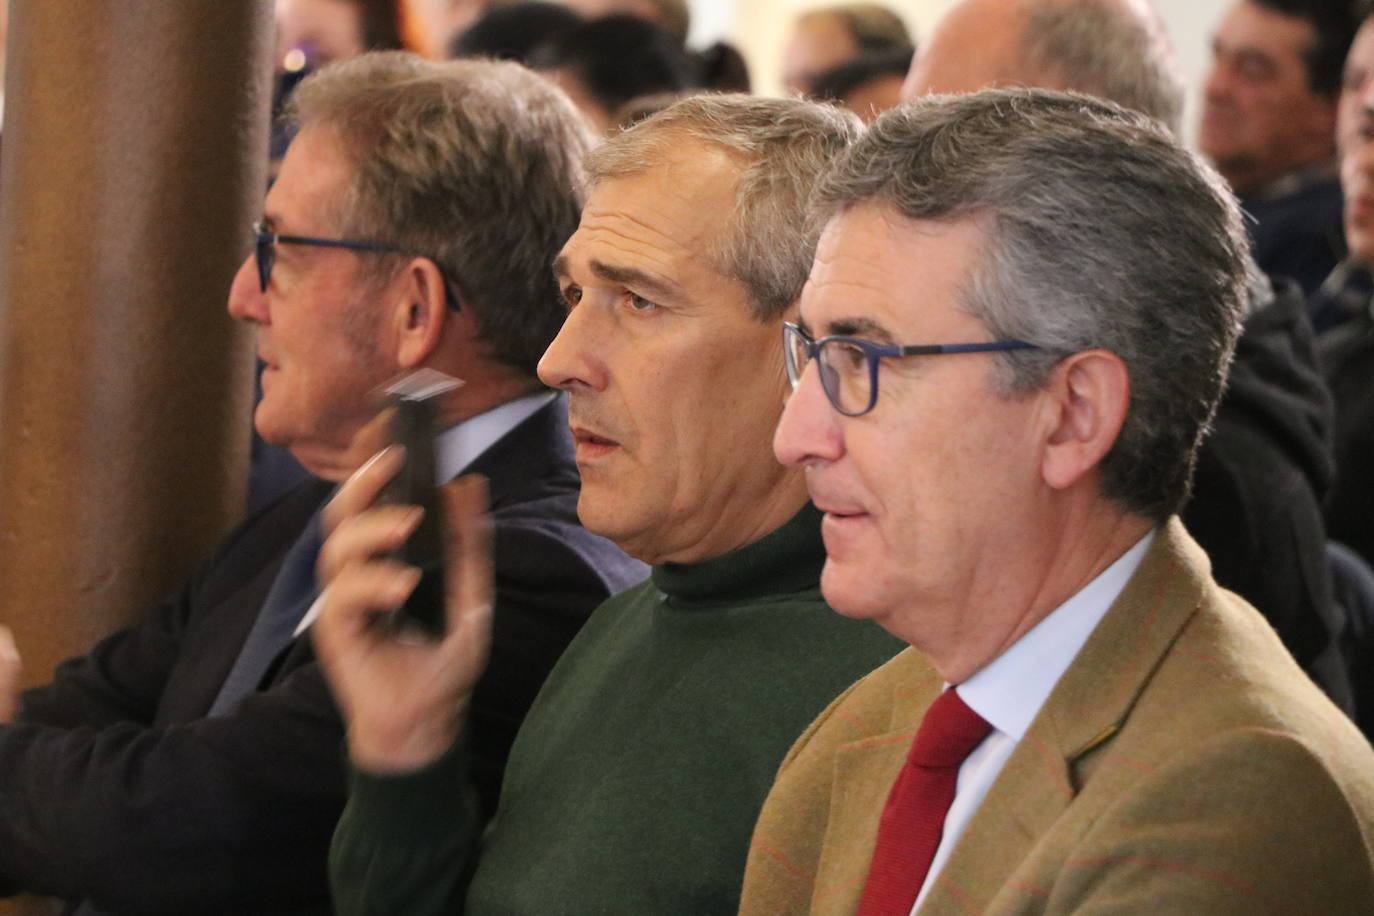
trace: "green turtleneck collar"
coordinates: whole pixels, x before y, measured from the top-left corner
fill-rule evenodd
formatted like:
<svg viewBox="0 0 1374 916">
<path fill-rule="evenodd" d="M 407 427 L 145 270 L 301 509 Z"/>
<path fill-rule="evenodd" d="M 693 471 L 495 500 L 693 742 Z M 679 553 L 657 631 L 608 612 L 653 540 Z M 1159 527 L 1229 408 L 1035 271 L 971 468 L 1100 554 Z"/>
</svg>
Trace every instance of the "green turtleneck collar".
<svg viewBox="0 0 1374 916">
<path fill-rule="evenodd" d="M 695 564 L 666 563 L 652 567 L 651 579 L 673 606 L 714 605 L 817 588 L 826 555 L 820 531 L 821 512 L 808 503 L 785 524 L 758 540 L 730 553 Z"/>
</svg>

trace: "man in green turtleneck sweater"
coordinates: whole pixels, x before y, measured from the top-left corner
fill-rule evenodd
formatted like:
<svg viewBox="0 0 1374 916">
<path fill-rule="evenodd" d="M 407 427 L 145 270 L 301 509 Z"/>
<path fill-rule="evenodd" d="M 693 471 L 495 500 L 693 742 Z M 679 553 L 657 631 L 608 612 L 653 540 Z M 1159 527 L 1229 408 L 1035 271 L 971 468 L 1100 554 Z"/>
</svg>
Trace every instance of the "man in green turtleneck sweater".
<svg viewBox="0 0 1374 916">
<path fill-rule="evenodd" d="M 564 913 L 702 914 L 735 913 L 751 829 L 780 760 L 807 723 L 847 685 L 893 655 L 899 644 L 877 628 L 833 614 L 818 593 L 825 556 L 820 515 L 808 505 L 802 472 L 779 467 L 769 448 L 786 387 L 779 341 L 810 266 L 816 240 L 805 214 L 808 191 L 833 156 L 857 135 L 855 121 L 835 110 L 791 100 L 721 97 L 688 99 L 605 143 L 587 162 L 594 186 L 579 227 L 554 264 L 570 316 L 539 367 L 544 382 L 567 391 L 582 486 L 578 512 L 585 526 L 653 565 L 652 579 L 603 603 L 556 666 L 521 728 L 510 758 L 498 812 L 484 834 L 471 792 L 462 718 L 478 670 L 485 590 L 471 517 L 460 511 L 455 520 L 469 557 L 451 567 L 465 594 L 453 601 L 451 635 L 438 647 L 397 644 L 366 624 L 371 613 L 395 606 L 414 583 L 414 571 L 376 559 L 404 539 L 415 519 L 394 507 L 359 514 L 399 463 L 387 454 L 351 481 L 330 513 L 337 532 L 324 551 L 321 569 L 334 580 L 315 640 L 348 722 L 354 788 L 330 857 L 336 908 L 343 913 Z"/>
</svg>

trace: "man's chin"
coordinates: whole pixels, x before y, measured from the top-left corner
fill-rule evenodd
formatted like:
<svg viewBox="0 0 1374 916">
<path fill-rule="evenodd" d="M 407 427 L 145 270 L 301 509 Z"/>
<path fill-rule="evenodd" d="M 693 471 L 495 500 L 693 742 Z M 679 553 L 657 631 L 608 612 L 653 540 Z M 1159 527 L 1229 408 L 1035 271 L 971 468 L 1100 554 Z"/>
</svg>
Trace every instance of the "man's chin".
<svg viewBox="0 0 1374 916">
<path fill-rule="evenodd" d="M 1253 157 L 1242 149 L 1238 149 L 1229 132 L 1217 131 L 1211 134 L 1204 132 L 1199 136 L 1197 147 L 1202 154 L 1221 174 L 1244 172 L 1252 167 L 1254 162 Z"/>
<path fill-rule="evenodd" d="M 577 506 L 579 521 L 586 530 L 611 541 L 630 556 L 649 562 L 645 557 L 654 555 L 654 545 L 648 544 L 645 540 L 656 540 L 644 525 L 625 512 L 626 506 L 626 492 L 591 484 L 584 479 Z"/>
<path fill-rule="evenodd" d="M 268 407 L 268 401 L 264 399 L 257 405 L 254 415 L 254 428 L 257 434 L 264 442 L 277 447 L 289 448 L 289 438 L 280 424 L 274 421 L 271 411 Z"/>
<path fill-rule="evenodd" d="M 264 411 L 265 401 L 259 404 L 255 414 L 254 428 L 259 438 L 267 444 L 288 451 L 296 461 L 304 467 L 314 476 L 332 479 L 327 473 L 321 473 L 330 462 L 321 462 L 320 448 L 306 438 L 294 433 L 289 426 L 277 421 L 270 410 Z M 347 478 L 345 474 L 340 480 Z"/>
<path fill-rule="evenodd" d="M 613 504 L 613 494 L 591 482 L 584 479 L 581 486 L 577 507 L 579 519 L 583 527 L 594 534 L 614 540 L 621 526 L 617 524 Z"/>
<path fill-rule="evenodd" d="M 849 564 L 839 562 L 828 557 L 822 571 L 820 584 L 823 597 L 835 612 L 853 619 L 872 619 L 880 615 L 883 609 L 878 607 L 872 592 L 864 587 L 865 576 Z"/>
</svg>

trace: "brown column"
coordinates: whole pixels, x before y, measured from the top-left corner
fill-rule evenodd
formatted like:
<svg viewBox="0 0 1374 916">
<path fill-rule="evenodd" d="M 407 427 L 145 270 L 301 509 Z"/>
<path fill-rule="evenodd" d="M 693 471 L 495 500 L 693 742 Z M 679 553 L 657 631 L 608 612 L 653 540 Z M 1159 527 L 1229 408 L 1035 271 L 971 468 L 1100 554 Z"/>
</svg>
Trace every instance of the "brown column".
<svg viewBox="0 0 1374 916">
<path fill-rule="evenodd" d="M 271 0 L 11 0 L 3 138 L 0 148 L 0 621 L 14 629 L 30 684 L 47 680 L 56 661 L 84 650 L 176 585 L 242 511 L 253 354 L 250 341 L 224 313 L 227 289 L 248 244 L 246 227 L 260 208 L 265 170 L 271 29 Z M 50 912 L 41 901 L 0 903 L 4 914 Z"/>
</svg>

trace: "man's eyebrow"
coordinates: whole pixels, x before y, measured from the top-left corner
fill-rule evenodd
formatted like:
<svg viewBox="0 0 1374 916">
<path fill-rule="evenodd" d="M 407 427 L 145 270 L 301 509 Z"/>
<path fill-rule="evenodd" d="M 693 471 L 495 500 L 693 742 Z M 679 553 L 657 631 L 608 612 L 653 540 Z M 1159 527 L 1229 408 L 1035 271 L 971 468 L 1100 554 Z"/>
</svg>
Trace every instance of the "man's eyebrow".
<svg viewBox="0 0 1374 916">
<path fill-rule="evenodd" d="M 567 276 L 569 272 L 568 259 L 566 255 L 560 253 L 555 258 L 552 264 L 552 272 L 556 278 L 561 279 Z"/>
<path fill-rule="evenodd" d="M 677 294 L 676 288 L 667 282 L 652 276 L 636 268 L 610 265 L 594 260 L 590 264 L 591 271 L 602 280 L 641 290 L 654 298 L 673 299 Z"/>
<path fill-rule="evenodd" d="M 891 333 L 881 325 L 869 318 L 857 317 L 848 317 L 829 321 L 826 326 L 827 336 L 860 337 L 881 344 L 890 344 L 894 341 Z"/>
</svg>

